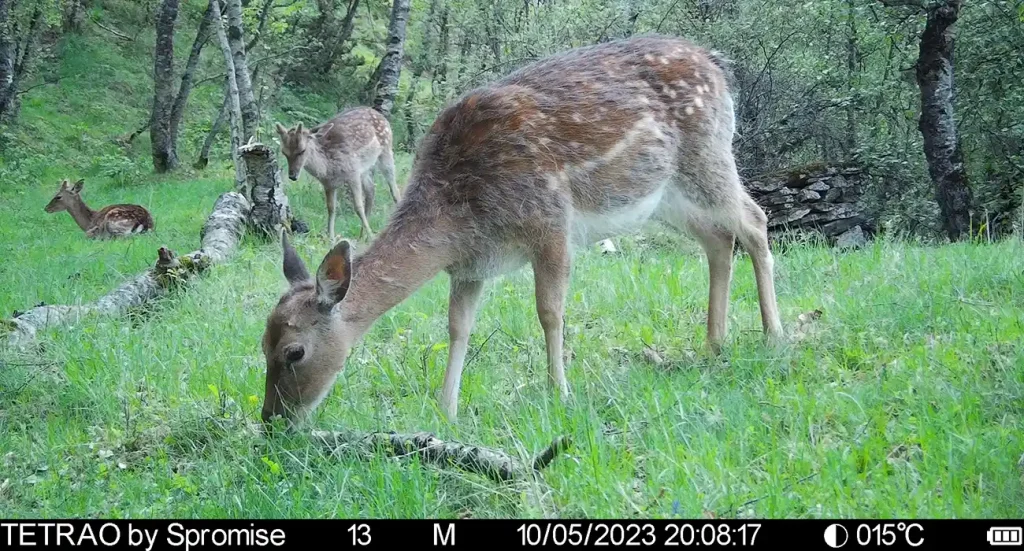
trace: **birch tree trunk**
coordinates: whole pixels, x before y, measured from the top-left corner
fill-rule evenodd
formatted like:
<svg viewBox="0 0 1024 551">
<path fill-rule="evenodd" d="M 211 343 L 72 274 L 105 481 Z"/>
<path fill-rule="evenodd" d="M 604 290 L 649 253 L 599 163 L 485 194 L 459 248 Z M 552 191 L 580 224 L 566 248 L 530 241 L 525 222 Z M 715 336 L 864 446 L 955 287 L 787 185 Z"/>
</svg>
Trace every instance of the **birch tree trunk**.
<svg viewBox="0 0 1024 551">
<path fill-rule="evenodd" d="M 9 26 L 9 16 L 10 0 L 0 0 L 0 123 L 8 117 L 9 105 L 13 90 L 15 61 L 14 60 L 15 54 L 14 41 Z"/>
<path fill-rule="evenodd" d="M 394 104 L 398 89 L 404 46 L 405 37 L 410 5 L 410 0 L 393 0 L 392 10 L 388 34 L 388 39 L 385 54 L 380 63 L 379 70 L 379 75 L 373 101 L 373 108 L 382 113 L 385 117 L 389 117 Z"/>
<path fill-rule="evenodd" d="M 170 119 L 173 99 L 173 88 L 174 28 L 178 12 L 178 0 L 162 0 L 157 10 L 156 25 L 156 40 L 154 62 L 154 96 L 150 127 L 153 163 L 156 172 L 162 173 L 174 170 L 179 165 L 170 130 Z"/>
<path fill-rule="evenodd" d="M 171 110 L 169 125 L 170 142 L 177 158 L 176 148 L 179 129 L 188 99 L 193 87 L 194 75 L 199 63 L 202 50 L 209 38 L 210 26 L 213 16 L 212 7 L 208 6 L 201 22 L 182 76 L 178 92 Z"/>
<path fill-rule="evenodd" d="M 247 63 L 240 0 L 225 0 L 227 21 L 227 38 L 232 58 L 241 117 L 241 129 L 240 142 L 245 143 L 255 135 L 258 124 L 258 111 L 252 87 L 251 77 Z"/>
<path fill-rule="evenodd" d="M 287 197 L 283 189 L 275 153 L 269 146 L 259 143 L 243 145 L 239 153 L 246 164 L 247 186 L 247 200 L 252 204 L 248 222 L 252 228 L 265 236 L 278 236 L 282 229 L 291 229 L 291 213 Z"/>
<path fill-rule="evenodd" d="M 240 106 L 239 93 L 231 48 L 223 25 L 218 0 L 210 0 L 213 13 L 213 20 L 221 49 L 225 58 L 226 68 L 228 109 L 231 132 L 231 153 L 236 173 L 236 189 L 244 192 L 246 184 L 246 176 L 243 162 L 240 157 L 239 148 L 242 144 L 241 137 L 242 116 Z"/>
<path fill-rule="evenodd" d="M 954 115 L 954 27 L 959 15 L 962 0 L 948 0 L 928 10 L 926 26 L 921 38 L 916 76 L 920 90 L 922 110 L 919 126 L 924 142 L 924 150 L 942 218 L 943 227 L 949 239 L 956 241 L 970 235 L 972 196 L 968 180 Z"/>
<path fill-rule="evenodd" d="M 17 44 L 19 37 L 14 33 L 9 33 L 0 26 L 0 35 L 5 35 L 7 40 L 0 36 L 0 122 L 15 119 L 19 109 L 18 87 L 20 83 L 28 74 L 36 52 L 36 41 L 43 27 L 43 21 L 44 13 L 38 4 L 34 9 L 28 31 L 25 36 L 25 42 L 22 47 Z M 8 13 L 14 3 L 3 7 Z M 1 73 L 9 71 L 6 76 Z"/>
</svg>

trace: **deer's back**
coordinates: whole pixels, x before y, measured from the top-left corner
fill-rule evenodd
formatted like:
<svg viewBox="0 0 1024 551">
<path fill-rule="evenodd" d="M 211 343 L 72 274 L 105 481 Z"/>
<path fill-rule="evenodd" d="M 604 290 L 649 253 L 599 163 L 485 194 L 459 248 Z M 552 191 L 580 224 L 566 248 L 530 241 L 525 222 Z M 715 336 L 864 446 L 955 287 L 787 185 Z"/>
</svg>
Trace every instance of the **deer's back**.
<svg viewBox="0 0 1024 551">
<path fill-rule="evenodd" d="M 361 152 L 369 149 L 377 152 L 381 150 L 392 146 L 392 133 L 389 122 L 382 114 L 372 108 L 364 107 L 355 107 L 344 110 L 322 125 L 313 129 L 318 128 L 330 123 L 334 125 L 323 137 L 320 142 L 322 148 L 328 156 L 349 155 Z"/>
<path fill-rule="evenodd" d="M 421 146 L 408 193 L 466 208 L 477 221 L 488 220 L 509 226 L 540 219 L 564 217 L 567 208 L 584 213 L 608 213 L 651 201 L 689 156 L 699 156 L 710 141 L 730 143 L 732 128 L 732 106 L 725 73 L 714 55 L 684 39 L 661 37 L 641 37 L 570 50 L 529 65 L 488 86 L 472 90 L 440 114 Z"/>
<path fill-rule="evenodd" d="M 154 223 L 151 215 L 148 210 L 141 206 L 129 204 L 117 204 L 105 207 L 98 212 L 94 218 L 92 232 L 96 237 L 114 237 L 130 235 L 154 230 Z"/>
</svg>

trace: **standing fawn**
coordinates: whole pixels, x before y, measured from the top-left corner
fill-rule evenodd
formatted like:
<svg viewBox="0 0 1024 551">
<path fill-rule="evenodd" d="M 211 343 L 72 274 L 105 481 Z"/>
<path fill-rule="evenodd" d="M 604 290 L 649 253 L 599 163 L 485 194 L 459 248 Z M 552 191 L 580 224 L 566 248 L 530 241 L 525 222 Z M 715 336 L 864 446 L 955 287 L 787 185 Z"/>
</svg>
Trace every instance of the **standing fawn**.
<svg viewBox="0 0 1024 551">
<path fill-rule="evenodd" d="M 396 184 L 391 129 L 387 119 L 373 108 L 357 107 L 343 111 L 327 122 L 307 130 L 301 123 L 289 130 L 277 122 L 276 127 L 281 139 L 281 150 L 288 163 L 288 176 L 293 181 L 297 180 L 300 172 L 303 168 L 324 186 L 328 218 L 328 232 L 330 243 L 334 244 L 336 195 L 337 189 L 347 186 L 354 208 L 361 222 L 360 238 L 373 236 L 368 220 L 374 202 L 375 190 L 372 175 L 375 167 L 383 173 L 395 202 L 399 202 L 400 194 Z"/>
<path fill-rule="evenodd" d="M 95 212 L 87 206 L 81 197 L 80 193 L 84 185 L 84 180 L 79 180 L 69 187 L 69 181 L 65 179 L 57 192 L 44 209 L 46 213 L 55 213 L 67 210 L 88 238 L 103 239 L 125 237 L 154 230 L 154 222 L 149 212 L 142 206 L 130 204 L 117 204 L 107 206 Z"/>
<path fill-rule="evenodd" d="M 421 144 L 404 196 L 382 231 L 363 254 L 356 256 L 344 239 L 326 254 L 312 277 L 285 237 L 283 241 L 283 273 L 290 285 L 267 320 L 262 346 L 267 366 L 263 420 L 283 416 L 291 426 L 318 406 L 334 383 L 351 349 L 380 317 L 442 271 L 450 275 L 448 322 L 450 348 L 439 405 L 449 420 L 456 421 L 461 375 L 485 280 L 532 264 L 536 306 L 545 339 L 550 388 L 568 396 L 563 356 L 563 318 L 574 250 L 639 228 L 647 219 L 660 219 L 698 239 L 709 261 L 707 339 L 711 353 L 718 353 L 725 335 L 735 239 L 752 257 L 763 329 L 770 342 L 782 337 L 765 214 L 741 186 L 732 151 L 735 114 L 722 59 L 684 39 L 646 36 L 582 47 L 543 59 L 488 86 L 472 90 L 441 112 Z"/>
</svg>

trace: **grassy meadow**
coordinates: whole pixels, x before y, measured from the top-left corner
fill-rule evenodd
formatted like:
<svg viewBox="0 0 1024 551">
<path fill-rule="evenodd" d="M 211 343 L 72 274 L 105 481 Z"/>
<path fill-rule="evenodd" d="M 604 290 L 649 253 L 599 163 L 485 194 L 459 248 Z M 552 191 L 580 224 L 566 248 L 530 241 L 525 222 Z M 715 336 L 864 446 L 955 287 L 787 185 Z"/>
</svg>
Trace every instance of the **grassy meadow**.
<svg viewBox="0 0 1024 551">
<path fill-rule="evenodd" d="M 436 405 L 447 354 L 447 277 L 440 276 L 378 321 L 349 359 L 346 369 L 312 422 L 317 428 L 422 431 L 532 457 L 558 435 L 571 435 L 575 445 L 543 472 L 548 489 L 508 485 L 410 460 L 333 458 L 298 435 L 264 438 L 253 431 L 262 401 L 264 369 L 259 343 L 266 316 L 285 287 L 278 246 L 246 239 L 232 260 L 146 310 L 120 319 L 97 319 L 45 332 L 30 352 L 0 351 L 0 508 L 6 517 L 384 517 L 924 517 L 1022 517 L 1024 506 L 1024 246 L 1020 240 L 938 246 L 882 238 L 857 251 L 838 251 L 812 243 L 777 244 L 777 292 L 789 343 L 775 350 L 764 346 L 750 259 L 737 254 L 727 345 L 718 359 L 704 354 L 707 264 L 695 242 L 656 225 L 617 241 L 619 255 L 584 250 L 576 259 L 567 309 L 567 372 L 573 398 L 561 405 L 548 392 L 543 335 L 537 320 L 530 269 L 490 282 L 480 309 L 463 380 L 459 424 L 448 424 Z M 219 194 L 230 189 L 232 172 L 223 153 L 202 173 L 189 168 L 204 125 L 185 139 L 182 170 L 169 177 L 151 174 L 146 135 L 125 154 L 109 138 L 135 130 L 148 113 L 147 51 L 103 47 L 85 35 L 65 45 L 60 82 L 26 94 L 20 125 L 9 130 L 0 165 L 0 318 L 39 304 L 71 304 L 94 300 L 154 262 L 159 245 L 184 253 L 198 248 L 200 228 Z M 95 208 L 114 202 L 136 202 L 153 211 L 157 232 L 127 241 L 89 242 L 68 215 L 42 212 L 62 178 L 86 178 L 83 198 Z M 305 175 L 286 189 L 297 213 L 312 229 L 294 241 L 307 263 L 316 264 L 327 250 L 325 209 L 320 185 Z M 201 87 L 192 100 L 198 116 L 211 117 L 219 90 Z M 359 222 L 345 202 L 339 202 L 338 233 L 357 236 Z M 393 203 L 380 180 L 372 224 L 379 229 Z M 404 184 L 410 157 L 401 154 L 398 180 Z"/>
</svg>

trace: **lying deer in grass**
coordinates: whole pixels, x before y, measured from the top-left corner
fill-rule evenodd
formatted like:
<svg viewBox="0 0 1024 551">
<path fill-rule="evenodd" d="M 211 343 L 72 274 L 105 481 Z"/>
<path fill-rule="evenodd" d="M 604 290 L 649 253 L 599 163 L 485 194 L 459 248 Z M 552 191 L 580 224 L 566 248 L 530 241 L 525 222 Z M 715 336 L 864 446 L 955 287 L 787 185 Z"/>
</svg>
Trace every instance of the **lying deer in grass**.
<svg viewBox="0 0 1024 551">
<path fill-rule="evenodd" d="M 117 204 L 107 206 L 95 212 L 87 206 L 81 197 L 80 193 L 84 185 L 84 180 L 79 180 L 69 187 L 69 181 L 65 178 L 57 192 L 45 208 L 45 212 L 54 213 L 67 210 L 88 238 L 103 239 L 125 237 L 154 230 L 154 223 L 150 213 L 142 206 L 131 204 Z"/>
<path fill-rule="evenodd" d="M 774 288 L 774 261 L 767 236 L 766 216 L 741 185 L 733 155 L 734 111 L 723 62 L 717 55 L 679 38 L 641 37 L 575 49 L 534 63 L 489 86 L 470 91 L 440 114 L 421 144 L 404 196 L 388 223 L 364 253 L 354 256 L 349 241 L 341 241 L 326 254 L 312 277 L 287 240 L 283 238 L 283 273 L 290 285 L 267 320 L 262 346 L 267 366 L 263 420 L 282 415 L 291 425 L 314 409 L 331 388 L 350 351 L 380 316 L 400 303 L 443 270 L 451 276 L 448 321 L 450 348 L 439 404 L 449 420 L 456 421 L 461 374 L 485 280 L 532 264 L 537 312 L 545 336 L 549 384 L 564 397 L 568 395 L 563 356 L 563 318 L 574 250 L 639 228 L 645 221 L 656 217 L 696 237 L 708 257 L 710 282 L 706 341 L 714 354 L 725 337 L 734 245 L 737 237 L 752 259 L 764 332 L 774 341 L 783 335 Z"/>
<path fill-rule="evenodd" d="M 328 217 L 328 233 L 331 244 L 335 242 L 335 214 L 337 190 L 344 186 L 348 188 L 354 209 L 361 222 L 360 238 L 374 235 L 367 220 L 374 202 L 375 190 L 372 176 L 374 168 L 383 173 L 395 202 L 399 202 L 400 194 L 396 184 L 391 129 L 386 118 L 376 110 L 365 107 L 357 107 L 343 111 L 322 125 L 306 129 L 301 123 L 289 130 L 277 122 L 276 127 L 281 139 L 281 150 L 288 163 L 288 177 L 295 182 L 303 168 L 324 186 Z"/>
</svg>

